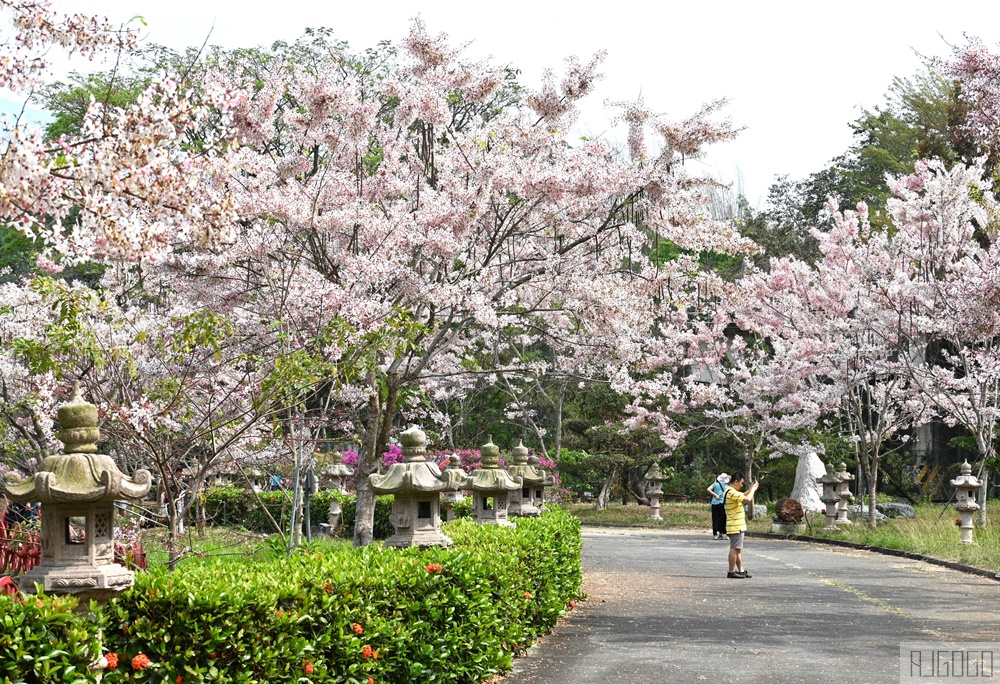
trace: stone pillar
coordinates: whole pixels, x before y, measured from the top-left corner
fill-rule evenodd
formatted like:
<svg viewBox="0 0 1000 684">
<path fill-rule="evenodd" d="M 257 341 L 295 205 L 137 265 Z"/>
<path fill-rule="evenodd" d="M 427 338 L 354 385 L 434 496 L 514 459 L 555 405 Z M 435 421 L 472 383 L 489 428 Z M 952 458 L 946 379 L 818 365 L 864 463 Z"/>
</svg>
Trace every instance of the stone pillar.
<svg viewBox="0 0 1000 684">
<path fill-rule="evenodd" d="M 850 490 L 850 483 L 856 478 L 847 471 L 846 463 L 842 462 L 839 465 L 839 469 L 836 474 L 840 481 L 837 490 L 839 501 L 837 505 L 837 516 L 835 522 L 836 525 L 849 525 L 853 524 L 848 515 L 848 506 L 854 497 Z"/>
<path fill-rule="evenodd" d="M 974 526 L 973 517 L 979 506 L 976 500 L 976 495 L 982 484 L 980 480 L 971 474 L 971 465 L 965 460 L 961 467 L 961 473 L 958 478 L 950 481 L 951 485 L 956 488 L 956 501 L 955 508 L 960 514 L 960 544 L 974 544 L 973 533 Z"/>
<path fill-rule="evenodd" d="M 839 530 L 834 523 L 837 516 L 837 504 L 839 501 L 838 487 L 840 483 L 839 477 L 834 473 L 834 469 L 832 463 L 827 463 L 825 467 L 826 473 L 819 481 L 823 486 L 821 500 L 825 505 L 826 526 L 821 530 L 825 532 L 835 532 Z"/>
</svg>

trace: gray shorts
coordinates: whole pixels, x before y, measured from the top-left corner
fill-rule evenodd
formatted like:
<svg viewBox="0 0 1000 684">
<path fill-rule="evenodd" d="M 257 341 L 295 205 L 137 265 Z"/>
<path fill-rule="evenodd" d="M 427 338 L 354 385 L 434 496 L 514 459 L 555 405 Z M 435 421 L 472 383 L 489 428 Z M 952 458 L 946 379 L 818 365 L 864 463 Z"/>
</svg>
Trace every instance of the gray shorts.
<svg viewBox="0 0 1000 684">
<path fill-rule="evenodd" d="M 743 548 L 745 532 L 742 531 L 737 533 L 729 533 L 730 548 L 736 550 L 742 550 Z"/>
</svg>

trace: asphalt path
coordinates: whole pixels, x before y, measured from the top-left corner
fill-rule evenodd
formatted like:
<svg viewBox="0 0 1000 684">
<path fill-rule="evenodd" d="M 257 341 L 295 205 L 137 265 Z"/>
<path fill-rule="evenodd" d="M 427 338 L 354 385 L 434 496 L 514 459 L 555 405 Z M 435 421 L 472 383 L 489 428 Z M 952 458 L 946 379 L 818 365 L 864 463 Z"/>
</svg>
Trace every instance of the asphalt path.
<svg viewBox="0 0 1000 684">
<path fill-rule="evenodd" d="M 713 682 L 719 684 L 900 683 L 900 644 L 915 642 L 938 642 L 961 648 L 966 642 L 995 642 L 1000 653 L 1000 582 L 912 560 L 816 544 L 748 538 L 743 561 L 753 578 L 742 580 L 726 578 L 728 544 L 701 532 L 589 530 L 583 533 L 584 590 L 588 595 L 552 634 L 539 641 L 504 680 L 504 684 L 578 684 L 616 682 Z M 1000 681 L 1000 656 L 997 673 L 986 681 Z"/>
</svg>

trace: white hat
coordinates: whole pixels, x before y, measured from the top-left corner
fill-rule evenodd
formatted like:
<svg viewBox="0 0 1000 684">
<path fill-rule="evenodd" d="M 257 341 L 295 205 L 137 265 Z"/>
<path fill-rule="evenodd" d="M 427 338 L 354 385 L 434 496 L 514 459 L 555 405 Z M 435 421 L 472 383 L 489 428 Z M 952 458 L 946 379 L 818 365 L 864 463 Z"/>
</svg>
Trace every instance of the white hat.
<svg viewBox="0 0 1000 684">
<path fill-rule="evenodd" d="M 724 484 L 728 484 L 730 481 L 730 476 L 724 472 L 717 477 L 717 481 Z"/>
</svg>

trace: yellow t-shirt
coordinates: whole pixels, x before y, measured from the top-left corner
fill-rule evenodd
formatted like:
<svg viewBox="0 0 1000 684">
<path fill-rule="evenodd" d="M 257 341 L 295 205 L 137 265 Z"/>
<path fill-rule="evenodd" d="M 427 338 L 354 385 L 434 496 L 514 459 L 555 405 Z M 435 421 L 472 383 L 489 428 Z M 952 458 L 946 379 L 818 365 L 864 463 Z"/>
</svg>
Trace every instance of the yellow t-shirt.
<svg viewBox="0 0 1000 684">
<path fill-rule="evenodd" d="M 745 512 L 743 505 L 746 498 L 745 494 L 731 487 L 726 487 L 724 495 L 724 505 L 726 513 L 726 533 L 731 534 L 738 533 L 746 530 Z"/>
</svg>

